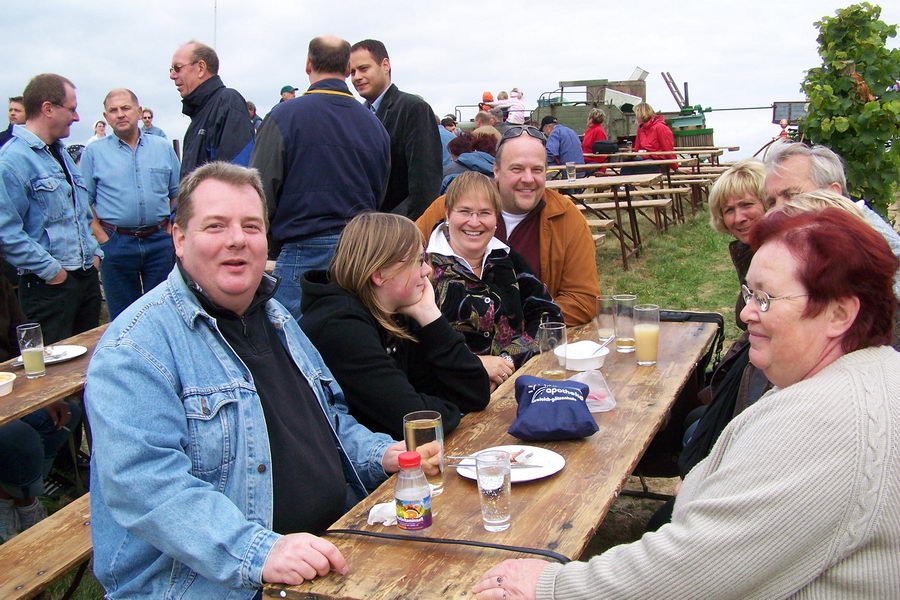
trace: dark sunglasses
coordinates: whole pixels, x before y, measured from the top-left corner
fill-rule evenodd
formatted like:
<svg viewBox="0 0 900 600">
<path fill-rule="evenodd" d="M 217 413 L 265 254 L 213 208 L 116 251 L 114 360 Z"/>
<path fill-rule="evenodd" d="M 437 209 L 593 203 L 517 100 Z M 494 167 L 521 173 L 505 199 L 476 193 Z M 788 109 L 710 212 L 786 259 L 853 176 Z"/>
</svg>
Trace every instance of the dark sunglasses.
<svg viewBox="0 0 900 600">
<path fill-rule="evenodd" d="M 508 127 L 503 133 L 497 145 L 497 149 L 505 142 L 511 139 L 517 138 L 526 133 L 530 136 L 541 141 L 543 145 L 546 145 L 547 140 L 543 133 L 538 129 L 532 126 L 520 125 Z"/>
</svg>

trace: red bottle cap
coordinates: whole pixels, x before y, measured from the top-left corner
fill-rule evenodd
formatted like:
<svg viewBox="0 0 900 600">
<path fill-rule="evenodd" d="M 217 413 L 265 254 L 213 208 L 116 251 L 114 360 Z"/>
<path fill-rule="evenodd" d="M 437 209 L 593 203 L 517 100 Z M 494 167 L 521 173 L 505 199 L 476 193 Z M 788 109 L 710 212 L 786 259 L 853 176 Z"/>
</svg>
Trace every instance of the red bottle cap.
<svg viewBox="0 0 900 600">
<path fill-rule="evenodd" d="M 421 462 L 421 457 L 417 452 L 407 451 L 399 454 L 398 460 L 400 468 L 414 468 L 420 466 Z"/>
</svg>

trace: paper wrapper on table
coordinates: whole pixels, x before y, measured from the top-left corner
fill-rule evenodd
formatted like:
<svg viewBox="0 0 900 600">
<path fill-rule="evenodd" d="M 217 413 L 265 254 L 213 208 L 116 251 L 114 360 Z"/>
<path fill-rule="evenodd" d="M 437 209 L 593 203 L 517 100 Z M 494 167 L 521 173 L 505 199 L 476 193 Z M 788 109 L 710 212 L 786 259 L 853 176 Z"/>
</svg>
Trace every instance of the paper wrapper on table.
<svg viewBox="0 0 900 600">
<path fill-rule="evenodd" d="M 599 428 L 585 403 L 590 389 L 585 383 L 569 381 L 550 380 L 524 375 L 518 377 L 515 383 L 515 390 L 517 402 L 517 418 L 508 430 L 508 433 L 524 441 L 555 441 L 575 439 L 589 436 L 597 432 Z"/>
<path fill-rule="evenodd" d="M 370 526 L 379 523 L 385 526 L 392 526 L 397 524 L 396 506 L 394 502 L 387 502 L 374 505 L 370 510 L 368 515 L 367 522 Z"/>
<path fill-rule="evenodd" d="M 615 408 L 616 402 L 614 397 L 604 377 L 600 371 L 594 370 L 589 370 L 578 373 L 570 378 L 570 381 L 577 381 L 585 384 L 589 386 L 589 393 L 586 400 L 587 405 L 591 413 L 607 412 Z"/>
</svg>

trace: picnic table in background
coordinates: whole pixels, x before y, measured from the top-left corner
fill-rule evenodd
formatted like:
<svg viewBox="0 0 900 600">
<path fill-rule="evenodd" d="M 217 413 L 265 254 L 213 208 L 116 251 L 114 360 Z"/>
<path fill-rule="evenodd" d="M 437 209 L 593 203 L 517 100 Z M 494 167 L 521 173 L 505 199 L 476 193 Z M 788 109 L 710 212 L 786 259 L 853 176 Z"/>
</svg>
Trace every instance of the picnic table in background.
<svg viewBox="0 0 900 600">
<path fill-rule="evenodd" d="M 602 370 L 618 405 L 609 412 L 593 414 L 601 430 L 588 438 L 561 442 L 523 443 L 506 433 L 516 416 L 515 375 L 496 389 L 486 410 L 465 415 L 457 429 L 445 438 L 446 455 L 468 455 L 498 445 L 528 445 L 549 449 L 561 455 L 567 462 L 562 470 L 547 478 L 513 484 L 511 500 L 512 527 L 502 533 L 489 533 L 483 529 L 477 484 L 447 468 L 443 493 L 433 499 L 434 523 L 424 534 L 433 538 L 446 538 L 551 551 L 575 560 L 581 555 L 625 481 L 664 422 L 670 408 L 718 329 L 715 324 L 662 322 L 658 365 L 638 368 L 633 354 L 609 353 Z M 270 584 L 264 587 L 265 598 L 316 599 L 430 600 L 471 597 L 469 590 L 480 574 L 504 559 L 536 557 L 532 554 L 490 548 L 367 537 L 337 532 L 326 536 L 342 553 L 350 567 L 346 577 L 334 573 L 297 586 Z M 394 476 L 335 523 L 332 528 L 396 534 L 404 533 L 393 527 L 366 524 L 369 510 L 376 503 L 393 502 Z M 596 329 L 591 325 L 568 328 L 569 342 L 597 338 Z M 538 356 L 517 371 L 517 375 L 538 375 L 541 369 Z"/>
<path fill-rule="evenodd" d="M 628 270 L 628 256 L 639 256 L 641 245 L 640 229 L 637 220 L 637 213 L 631 197 L 632 188 L 648 188 L 662 180 L 662 172 L 632 175 L 610 175 L 580 178 L 573 181 L 563 180 L 546 181 L 546 187 L 569 195 L 576 204 L 582 206 L 584 210 L 600 219 L 614 221 L 613 230 L 619 241 L 624 270 Z M 584 199 L 578 197 L 577 193 L 573 194 L 574 190 L 610 191 L 613 195 L 611 199 L 614 205 L 614 219 L 608 219 L 604 210 L 591 207 Z M 630 221 L 627 230 L 624 225 L 620 203 L 623 202 Z M 592 224 L 589 218 L 588 225 Z"/>
</svg>

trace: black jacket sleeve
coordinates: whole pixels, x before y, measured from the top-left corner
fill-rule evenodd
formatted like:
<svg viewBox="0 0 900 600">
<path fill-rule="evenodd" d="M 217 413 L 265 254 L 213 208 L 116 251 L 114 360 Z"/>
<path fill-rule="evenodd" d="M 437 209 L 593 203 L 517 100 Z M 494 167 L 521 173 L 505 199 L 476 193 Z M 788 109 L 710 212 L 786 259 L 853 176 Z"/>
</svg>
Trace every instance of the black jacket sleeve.
<svg viewBox="0 0 900 600">
<path fill-rule="evenodd" d="M 403 439 L 403 415 L 418 410 L 435 410 L 441 414 L 445 433 L 452 431 L 459 423 L 462 406 L 466 410 L 481 410 L 487 405 L 489 398 L 488 378 L 479 360 L 468 351 L 459 335 L 452 331 L 444 317 L 418 331 L 419 343 L 401 341 L 396 352 L 401 353 L 399 362 L 384 349 L 376 322 L 367 315 L 343 314 L 318 323 L 314 331 L 305 331 L 319 351 L 343 391 L 352 415 L 372 430 L 386 433 L 397 439 Z M 437 382 L 433 394 L 420 391 L 411 381 L 426 382 L 430 377 Z M 401 367 L 404 356 L 414 354 L 422 360 L 409 363 L 414 372 L 405 372 Z"/>
<path fill-rule="evenodd" d="M 269 219 L 273 219 L 278 205 L 278 201 L 284 180 L 284 140 L 279 126 L 275 119 L 270 114 L 263 122 L 258 131 L 249 166 L 258 170 L 260 175 L 266 199 Z"/>
<path fill-rule="evenodd" d="M 223 96 L 219 101 L 221 102 L 216 134 L 218 138 L 211 141 L 215 160 L 225 161 L 244 166 L 248 165 L 253 147 L 254 135 L 244 99 L 236 90 L 227 88 L 221 91 Z"/>
<path fill-rule="evenodd" d="M 413 220 L 417 219 L 440 194 L 440 187 L 443 177 L 442 148 L 435 118 L 430 106 L 424 102 L 419 102 L 409 108 L 409 123 L 410 131 L 405 143 L 406 163 L 409 167 L 408 180 L 409 197 L 395 211 Z"/>
</svg>

